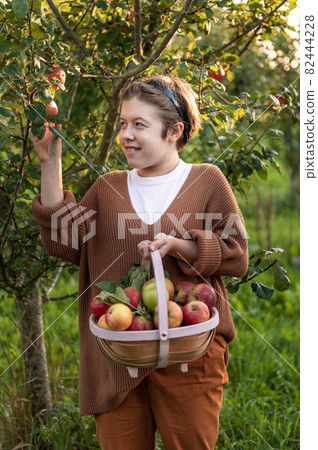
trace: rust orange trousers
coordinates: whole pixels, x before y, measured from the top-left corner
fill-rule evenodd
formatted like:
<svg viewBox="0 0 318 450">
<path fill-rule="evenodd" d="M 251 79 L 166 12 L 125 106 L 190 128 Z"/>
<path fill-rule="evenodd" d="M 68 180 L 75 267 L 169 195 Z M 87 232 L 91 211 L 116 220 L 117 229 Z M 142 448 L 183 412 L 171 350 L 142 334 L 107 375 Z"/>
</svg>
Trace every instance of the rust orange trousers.
<svg viewBox="0 0 318 450">
<path fill-rule="evenodd" d="M 209 450 L 213 449 L 218 437 L 219 423 L 219 412 L 222 404 L 223 386 L 229 381 L 224 358 L 226 344 L 222 336 L 216 335 L 210 348 L 204 356 L 188 364 L 188 372 L 182 373 L 176 365 L 171 365 L 164 369 L 157 369 L 143 380 L 137 387 L 130 392 L 124 402 L 114 410 L 106 413 L 95 415 L 97 437 L 102 450 L 155 450 L 155 433 L 159 430 L 165 450 Z"/>
</svg>

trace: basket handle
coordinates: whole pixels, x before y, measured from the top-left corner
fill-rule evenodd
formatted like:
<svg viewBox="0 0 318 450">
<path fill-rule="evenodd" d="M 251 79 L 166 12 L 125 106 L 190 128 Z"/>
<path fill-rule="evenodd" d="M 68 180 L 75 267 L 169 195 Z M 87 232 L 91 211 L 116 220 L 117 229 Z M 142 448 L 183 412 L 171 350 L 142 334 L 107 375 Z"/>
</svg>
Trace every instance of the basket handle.
<svg viewBox="0 0 318 450">
<path fill-rule="evenodd" d="M 157 298 L 158 312 L 159 334 L 159 351 L 157 368 L 164 368 L 168 365 L 169 351 L 169 337 L 168 314 L 166 294 L 166 290 L 164 273 L 161 256 L 158 250 L 150 252 L 156 283 Z"/>
</svg>

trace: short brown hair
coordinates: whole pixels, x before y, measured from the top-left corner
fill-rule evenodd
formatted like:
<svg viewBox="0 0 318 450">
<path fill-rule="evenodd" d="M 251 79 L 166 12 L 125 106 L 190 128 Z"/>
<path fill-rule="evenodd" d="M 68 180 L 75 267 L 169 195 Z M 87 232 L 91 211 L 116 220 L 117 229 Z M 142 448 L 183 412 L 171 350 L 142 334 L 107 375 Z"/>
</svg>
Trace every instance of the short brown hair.
<svg viewBox="0 0 318 450">
<path fill-rule="evenodd" d="M 180 151 L 187 145 L 194 133 L 201 128 L 201 116 L 196 103 L 196 95 L 188 83 L 176 76 L 170 77 L 162 75 L 155 75 L 134 82 L 124 90 L 122 97 L 122 101 L 129 100 L 136 97 L 141 100 L 156 106 L 163 125 L 163 131 L 162 136 L 164 140 L 167 136 L 168 130 L 172 130 L 178 122 L 184 123 L 184 130 L 176 144 L 177 151 Z M 159 89 L 151 85 L 147 84 L 150 80 L 155 80 L 171 89 L 182 111 L 183 119 L 179 114 L 176 108 L 170 99 Z"/>
</svg>

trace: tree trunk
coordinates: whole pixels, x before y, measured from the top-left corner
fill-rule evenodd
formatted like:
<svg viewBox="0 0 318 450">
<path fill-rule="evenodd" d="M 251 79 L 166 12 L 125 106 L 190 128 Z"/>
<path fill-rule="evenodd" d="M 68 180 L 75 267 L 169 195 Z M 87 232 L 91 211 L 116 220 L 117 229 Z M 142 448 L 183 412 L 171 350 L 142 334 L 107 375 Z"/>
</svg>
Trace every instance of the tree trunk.
<svg viewBox="0 0 318 450">
<path fill-rule="evenodd" d="M 45 344 L 43 332 L 42 307 L 42 301 L 39 288 L 39 279 L 29 285 L 28 291 L 23 293 L 16 297 L 16 304 L 19 316 L 19 325 L 21 337 L 26 387 L 27 394 L 31 404 L 32 413 L 33 417 L 37 417 L 38 413 L 43 410 L 50 410 L 52 407 L 52 403 L 49 383 L 47 362 Z"/>
</svg>

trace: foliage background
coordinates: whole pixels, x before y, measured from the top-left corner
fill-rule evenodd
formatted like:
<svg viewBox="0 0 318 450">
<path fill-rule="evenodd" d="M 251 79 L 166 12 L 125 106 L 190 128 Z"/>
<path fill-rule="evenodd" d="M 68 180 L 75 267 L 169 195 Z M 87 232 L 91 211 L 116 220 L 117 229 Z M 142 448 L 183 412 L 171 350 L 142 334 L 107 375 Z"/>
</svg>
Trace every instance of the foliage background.
<svg viewBox="0 0 318 450">
<path fill-rule="evenodd" d="M 30 206 L 32 199 L 40 190 L 40 167 L 30 140 L 30 120 L 35 134 L 41 135 L 45 118 L 38 115 L 53 97 L 60 108 L 58 121 L 63 123 L 63 185 L 77 194 L 78 200 L 98 175 L 108 170 L 127 168 L 117 140 L 117 114 L 121 79 L 127 82 L 137 76 L 158 72 L 179 75 L 191 83 L 197 91 L 205 122 L 203 128 L 181 155 L 185 161 L 195 163 L 208 162 L 218 164 L 228 178 L 235 192 L 247 224 L 250 254 L 272 248 L 284 248 L 278 263 L 286 269 L 291 283 L 289 289 L 277 290 L 272 269 L 260 274 L 256 280 L 274 291 L 270 298 L 259 298 L 251 289 L 251 282 L 240 285 L 239 290 L 229 294 L 238 336 L 230 347 L 231 356 L 228 368 L 230 381 L 224 392 L 224 403 L 220 417 L 220 434 L 217 448 L 299 448 L 299 251 L 299 187 L 298 168 L 299 114 L 298 81 L 298 37 L 289 21 L 297 4 L 293 1 L 110 1 L 53 1 L 0 0 L 2 18 L 0 24 L 0 120 L 1 184 L 0 194 L 1 230 L 0 326 L 2 331 L 0 357 L 1 378 L 0 439 L 3 449 L 26 447 L 68 449 L 97 448 L 93 417 L 79 418 L 77 393 L 79 356 L 76 301 L 77 269 L 48 257 L 42 246 Z M 48 370 L 50 416 L 48 422 L 43 411 L 32 404 L 34 381 L 25 368 L 28 352 L 21 358 L 21 351 L 32 334 L 25 324 L 29 311 L 21 307 L 29 296 L 32 306 L 37 296 L 41 308 Z M 66 90 L 55 91 L 43 75 L 53 63 L 67 70 Z M 208 74 L 222 65 L 226 70 L 226 76 L 220 84 Z M 284 105 L 269 108 L 270 96 L 278 93 L 284 95 Z M 266 267 L 273 255 L 262 258 L 261 267 Z M 180 17 L 180 10 L 188 8 L 187 13 Z M 152 56 L 161 48 L 158 60 Z M 163 447 L 158 435 L 157 448 Z M 178 17 L 183 20 L 173 29 Z M 171 32 L 171 39 L 163 42 Z"/>
</svg>

